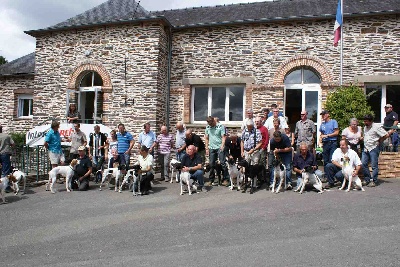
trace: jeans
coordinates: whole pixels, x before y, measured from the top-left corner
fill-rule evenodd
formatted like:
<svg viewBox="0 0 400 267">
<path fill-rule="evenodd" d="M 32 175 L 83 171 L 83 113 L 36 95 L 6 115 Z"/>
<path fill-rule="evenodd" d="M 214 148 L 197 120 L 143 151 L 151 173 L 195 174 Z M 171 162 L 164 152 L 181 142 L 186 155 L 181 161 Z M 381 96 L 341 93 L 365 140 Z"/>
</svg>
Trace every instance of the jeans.
<svg viewBox="0 0 400 267">
<path fill-rule="evenodd" d="M 195 173 L 191 174 L 191 178 L 192 176 L 193 180 L 197 180 L 197 181 L 202 188 L 204 185 L 204 174 L 203 170 L 196 170 Z"/>
<path fill-rule="evenodd" d="M 398 152 L 399 136 L 396 130 L 392 135 L 391 137 L 393 148 L 393 152 Z"/>
<path fill-rule="evenodd" d="M 159 154 L 158 157 L 158 161 L 161 167 L 161 179 L 168 180 L 169 180 L 169 167 L 170 153 L 166 154 Z"/>
<path fill-rule="evenodd" d="M 2 165 L 2 177 L 9 175 L 11 172 L 11 163 L 10 159 L 11 155 L 9 154 L 0 154 L 0 161 Z"/>
<path fill-rule="evenodd" d="M 328 141 L 323 143 L 323 150 L 322 157 L 323 155 L 324 172 L 327 173 L 326 165 L 329 163 L 331 163 L 332 156 L 334 152 L 337 148 L 337 142 L 335 141 Z"/>
<path fill-rule="evenodd" d="M 120 153 L 118 154 L 123 157 L 125 161 L 126 169 L 129 169 L 130 158 L 130 154 Z"/>
<path fill-rule="evenodd" d="M 210 173 L 209 178 L 211 183 L 212 182 L 213 182 L 215 178 L 215 171 L 217 172 L 217 176 L 220 176 L 221 174 L 219 170 L 216 170 L 216 166 L 217 158 L 219 159 L 222 169 L 223 178 L 225 179 L 229 179 L 229 176 L 227 168 L 225 163 L 226 159 L 224 151 L 222 151 L 219 149 L 209 149 Z"/>
<path fill-rule="evenodd" d="M 182 152 L 177 152 L 176 155 L 176 160 L 181 161 L 183 157 L 186 153 L 185 150 L 180 151 Z"/>
<path fill-rule="evenodd" d="M 366 151 L 366 149 L 363 150 L 362 155 L 362 166 L 364 177 L 365 182 L 368 183 L 370 182 L 371 176 L 368 166 L 368 163 L 371 162 L 372 170 L 372 178 L 375 183 L 377 182 L 378 178 L 378 166 L 379 150 L 379 146 L 376 147 L 370 151 Z"/>
<path fill-rule="evenodd" d="M 286 183 L 287 185 L 291 184 L 291 175 L 292 169 L 291 171 L 290 167 L 292 163 L 292 153 L 290 152 L 288 153 L 278 153 L 278 154 L 282 161 L 286 169 Z M 270 182 L 271 186 L 273 184 L 274 176 L 274 166 L 272 166 L 272 162 L 274 158 L 274 153 L 272 152 L 270 152 L 269 159 L 270 167 L 271 165 L 270 172 Z"/>
<path fill-rule="evenodd" d="M 333 185 L 335 181 L 335 177 L 338 181 L 343 182 L 344 178 L 344 176 L 342 172 L 342 169 L 331 163 L 328 163 L 325 167 L 326 172 L 325 173 L 326 176 L 329 184 Z"/>
</svg>

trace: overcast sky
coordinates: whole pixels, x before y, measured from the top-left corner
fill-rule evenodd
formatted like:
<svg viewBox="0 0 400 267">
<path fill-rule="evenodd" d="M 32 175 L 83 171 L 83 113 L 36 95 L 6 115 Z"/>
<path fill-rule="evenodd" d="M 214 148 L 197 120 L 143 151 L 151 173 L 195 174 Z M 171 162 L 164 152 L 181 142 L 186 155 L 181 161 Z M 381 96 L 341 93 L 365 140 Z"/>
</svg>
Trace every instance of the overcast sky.
<svg viewBox="0 0 400 267">
<path fill-rule="evenodd" d="M 0 55 L 6 58 L 9 62 L 15 59 L 35 51 L 35 39 L 23 32 L 27 30 L 34 30 L 49 27 L 73 17 L 106 1 L 107 0 L 0 0 Z M 143 0 L 139 2 L 145 9 L 149 11 L 175 9 L 188 7 L 201 6 L 213 6 L 223 4 L 255 2 L 267 1 L 265 0 L 191 0 Z"/>
</svg>

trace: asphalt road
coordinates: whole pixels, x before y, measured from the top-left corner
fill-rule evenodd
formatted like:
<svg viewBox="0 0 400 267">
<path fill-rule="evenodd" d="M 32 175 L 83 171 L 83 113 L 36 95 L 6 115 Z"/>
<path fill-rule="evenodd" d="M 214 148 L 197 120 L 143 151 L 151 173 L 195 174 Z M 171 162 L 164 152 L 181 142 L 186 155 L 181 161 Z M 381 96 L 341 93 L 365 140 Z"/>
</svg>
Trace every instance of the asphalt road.
<svg viewBox="0 0 400 267">
<path fill-rule="evenodd" d="M 400 179 L 387 179 L 380 186 L 373 188 L 365 187 L 366 192 L 354 191 L 347 193 L 336 189 L 319 194 L 310 190 L 302 195 L 289 191 L 276 194 L 261 190 L 252 195 L 230 190 L 225 187 L 212 187 L 209 192 L 181 196 L 178 184 L 162 183 L 155 185 L 153 194 L 134 198 L 130 192 L 116 193 L 110 190 L 100 191 L 92 182 L 90 191 L 66 193 L 64 185 L 57 184 L 58 193 L 54 194 L 45 191 L 44 186 L 27 189 L 27 194 L 16 196 L 7 193 L 8 204 L 0 205 L 1 222 L 0 253 L 1 266 L 400 266 L 399 240 L 400 236 Z"/>
</svg>

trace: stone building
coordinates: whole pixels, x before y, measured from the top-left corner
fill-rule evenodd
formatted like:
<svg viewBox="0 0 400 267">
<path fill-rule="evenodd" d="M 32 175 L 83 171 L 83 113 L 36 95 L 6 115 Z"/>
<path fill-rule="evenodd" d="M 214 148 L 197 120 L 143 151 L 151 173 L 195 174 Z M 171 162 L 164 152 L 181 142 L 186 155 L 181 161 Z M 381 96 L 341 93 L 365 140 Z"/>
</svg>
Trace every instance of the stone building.
<svg viewBox="0 0 400 267">
<path fill-rule="evenodd" d="M 65 118 L 68 103 L 75 102 L 78 106 L 85 123 L 100 122 L 112 128 L 122 121 L 133 134 L 139 134 L 144 122 L 150 122 L 153 128 L 166 124 L 171 128 L 180 120 L 199 131 L 204 129 L 206 115 L 216 116 L 231 130 L 236 130 L 245 116 L 245 110 L 250 107 L 257 112 L 273 103 L 278 103 L 292 125 L 298 120 L 301 109 L 307 109 L 315 123 L 319 123 L 319 114 L 328 91 L 339 85 L 340 59 L 340 48 L 333 46 L 333 28 L 338 0 L 287 0 L 149 12 L 132 0 L 110 0 L 77 16 L 48 28 L 25 32 L 36 38 L 36 51 L 0 67 L 0 100 L 5 109 L 0 120 L 6 131 L 18 131 L 27 130 L 52 118 Z M 344 1 L 344 84 L 357 84 L 364 87 L 379 121 L 384 117 L 383 107 L 386 102 L 392 103 L 397 111 L 400 106 L 400 0 Z"/>
</svg>

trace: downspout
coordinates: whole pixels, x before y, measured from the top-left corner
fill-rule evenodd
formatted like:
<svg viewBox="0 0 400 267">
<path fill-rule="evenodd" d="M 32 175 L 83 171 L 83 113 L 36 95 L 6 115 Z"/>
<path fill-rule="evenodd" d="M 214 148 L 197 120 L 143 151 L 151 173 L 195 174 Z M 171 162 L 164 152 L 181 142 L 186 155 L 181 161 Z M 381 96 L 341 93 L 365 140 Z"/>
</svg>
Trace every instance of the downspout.
<svg viewBox="0 0 400 267">
<path fill-rule="evenodd" d="M 169 132 L 170 124 L 170 118 L 169 120 L 170 114 L 170 85 L 171 73 L 171 69 L 172 49 L 172 30 L 170 26 L 168 34 L 169 35 L 168 46 L 168 54 L 167 73 L 167 90 L 166 113 L 166 126 Z"/>
</svg>

